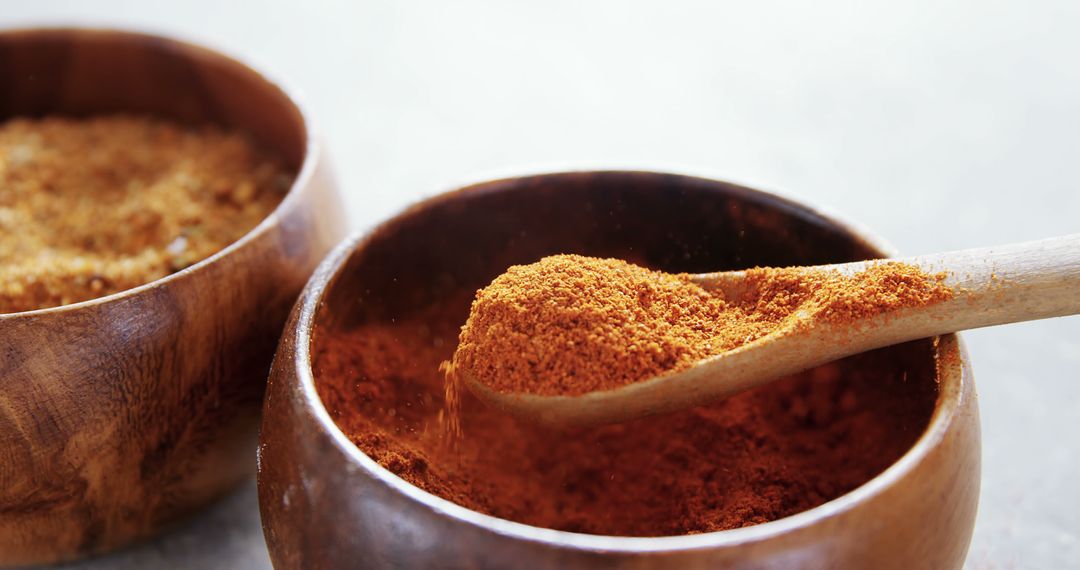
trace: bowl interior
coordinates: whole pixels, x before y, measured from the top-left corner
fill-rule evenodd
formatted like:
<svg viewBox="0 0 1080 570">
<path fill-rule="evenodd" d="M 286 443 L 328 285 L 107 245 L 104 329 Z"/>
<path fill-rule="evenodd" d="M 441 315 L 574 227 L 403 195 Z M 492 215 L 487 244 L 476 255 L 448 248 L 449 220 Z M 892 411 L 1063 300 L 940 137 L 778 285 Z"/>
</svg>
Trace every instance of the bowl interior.
<svg viewBox="0 0 1080 570">
<path fill-rule="evenodd" d="M 882 253 L 841 225 L 786 200 L 727 184 L 667 174 L 605 172 L 556 174 L 486 183 L 425 202 L 383 225 L 362 241 L 330 285 L 317 312 L 311 350 L 317 391 L 331 417 L 358 447 L 389 470 L 418 487 L 487 514 L 537 526 L 604 535 L 659 536 L 723 530 L 783 517 L 827 502 L 870 480 L 906 452 L 927 426 L 937 397 L 932 343 L 919 341 L 853 357 L 702 408 L 572 433 L 547 432 L 499 414 L 466 396 L 462 413 L 465 436 L 451 446 L 440 426 L 443 395 L 438 363 L 451 355 L 474 292 L 512 264 L 528 263 L 555 252 L 616 257 L 670 272 L 700 272 L 749 267 L 819 264 L 877 257 Z"/>
<path fill-rule="evenodd" d="M 159 37 L 119 31 L 79 29 L 35 29 L 0 32 L 0 117 L 56 115 L 81 116 L 115 113 L 149 114 L 192 124 L 210 123 L 247 132 L 281 158 L 293 170 L 300 170 L 308 138 L 302 113 L 281 89 L 244 65 L 203 48 Z"/>
</svg>

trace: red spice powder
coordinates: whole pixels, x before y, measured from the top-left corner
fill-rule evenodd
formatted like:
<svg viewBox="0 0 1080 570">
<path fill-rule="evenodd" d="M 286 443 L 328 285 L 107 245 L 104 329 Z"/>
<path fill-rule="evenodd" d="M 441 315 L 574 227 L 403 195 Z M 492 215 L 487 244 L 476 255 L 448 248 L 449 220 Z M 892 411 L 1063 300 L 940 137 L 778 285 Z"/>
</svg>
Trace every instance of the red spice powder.
<svg viewBox="0 0 1080 570">
<path fill-rule="evenodd" d="M 703 407 L 618 424 L 560 432 L 517 420 L 462 393 L 460 418 L 465 435 L 452 444 L 440 421 L 445 404 L 440 363 L 451 357 L 473 296 L 472 290 L 448 290 L 442 303 L 399 315 L 370 315 L 348 329 L 328 327 L 316 333 L 314 367 L 319 395 L 339 427 L 361 449 L 387 469 L 420 488 L 471 509 L 518 522 L 555 529 L 608 535 L 657 536 L 710 532 L 766 522 L 812 508 L 849 491 L 881 472 L 911 446 L 928 423 L 936 392 L 929 340 L 910 343 L 845 359 Z"/>
<path fill-rule="evenodd" d="M 856 322 L 902 308 L 928 305 L 953 297 L 953 291 L 942 282 L 945 274 L 929 275 L 912 264 L 881 262 L 854 274 L 798 268 L 759 268 L 746 271 L 745 288 L 737 298 L 727 298 L 722 290 L 707 290 L 687 276 L 657 272 L 616 259 L 602 259 L 573 255 L 555 255 L 529 265 L 513 266 L 477 294 L 449 370 L 464 370 L 495 391 L 557 395 L 574 395 L 614 388 L 678 370 L 792 326 L 809 326 L 816 322 Z"/>
</svg>

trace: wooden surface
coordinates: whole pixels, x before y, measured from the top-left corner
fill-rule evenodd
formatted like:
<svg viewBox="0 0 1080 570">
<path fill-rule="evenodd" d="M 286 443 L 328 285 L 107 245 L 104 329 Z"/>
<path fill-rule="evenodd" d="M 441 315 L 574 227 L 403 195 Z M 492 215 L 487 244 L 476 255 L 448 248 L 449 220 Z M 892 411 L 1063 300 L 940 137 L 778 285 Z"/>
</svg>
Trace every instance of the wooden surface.
<svg viewBox="0 0 1080 570">
<path fill-rule="evenodd" d="M 1029 242 L 896 259 L 919 267 L 931 275 L 945 273 L 944 284 L 954 289 L 954 297 L 928 306 L 905 307 L 849 323 L 814 322 L 804 318 L 809 326 L 790 325 L 768 336 L 700 362 L 687 369 L 611 389 L 575 396 L 543 396 L 525 393 L 500 393 L 489 388 L 464 371 L 468 387 L 482 399 L 511 413 L 553 425 L 583 425 L 609 423 L 701 405 L 843 357 L 912 340 L 976 328 L 1080 314 L 1080 234 Z M 731 271 L 696 275 L 694 280 L 705 288 L 722 289 L 727 299 L 737 299 L 744 291 L 745 272 Z M 850 274 L 865 270 L 871 261 L 819 266 L 818 270 Z"/>
<path fill-rule="evenodd" d="M 916 568 L 958 568 L 962 564 L 973 526 L 979 487 L 979 424 L 972 376 L 956 336 L 945 336 L 935 351 L 928 341 L 917 357 L 938 360 L 939 392 L 928 431 L 907 456 L 869 483 L 825 505 L 776 522 L 726 532 L 663 538 L 601 537 L 529 527 L 469 511 L 416 489 L 362 455 L 336 428 L 315 394 L 309 355 L 321 337 L 371 315 L 397 315 L 434 301 L 444 290 L 432 282 L 469 289 L 488 281 L 507 265 L 558 251 L 626 257 L 670 271 L 699 271 L 704 267 L 736 267 L 742 264 L 803 264 L 875 257 L 882 252 L 836 222 L 787 201 L 736 186 L 693 178 L 647 173 L 572 173 L 491 182 L 431 199 L 364 236 L 345 242 L 316 272 L 286 326 L 268 387 L 260 444 L 259 499 L 268 548 L 276 568 L 401 568 L 424 567 L 463 568 L 514 567 L 526 560 L 529 568 Z"/>
<path fill-rule="evenodd" d="M 309 140 L 306 119 L 286 94 L 241 64 L 197 48 L 147 36 L 102 32 L 52 30 L 0 34 L 0 117 L 54 113 L 78 115 L 118 111 L 148 112 L 190 122 L 209 121 L 248 131 L 300 171 L 298 181 L 275 212 L 257 228 L 224 251 L 173 276 L 105 298 L 54 309 L 0 315 L 0 565 L 61 560 L 105 552 L 160 531 L 239 485 L 254 469 L 252 454 L 265 378 L 283 320 L 311 270 L 341 234 L 343 224 L 335 188 L 316 144 Z"/>
</svg>

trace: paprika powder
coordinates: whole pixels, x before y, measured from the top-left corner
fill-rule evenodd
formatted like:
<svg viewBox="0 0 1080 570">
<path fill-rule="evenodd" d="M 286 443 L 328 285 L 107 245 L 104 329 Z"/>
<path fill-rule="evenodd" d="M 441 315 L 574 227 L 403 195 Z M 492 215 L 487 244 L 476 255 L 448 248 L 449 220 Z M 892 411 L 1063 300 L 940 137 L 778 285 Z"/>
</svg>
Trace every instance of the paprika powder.
<svg viewBox="0 0 1080 570">
<path fill-rule="evenodd" d="M 498 392 L 574 396 L 598 390 L 606 390 L 688 368 L 695 363 L 765 337 L 791 326 L 811 326 L 816 322 L 854 322 L 907 307 L 924 306 L 951 298 L 954 291 L 943 283 L 945 274 L 929 275 L 916 266 L 898 262 L 881 262 L 849 275 L 839 271 L 802 268 L 755 268 L 746 271 L 740 298 L 729 300 L 721 289 L 706 289 L 688 276 L 654 271 L 616 259 L 601 259 L 577 255 L 555 255 L 529 265 L 513 266 L 477 294 L 450 367 L 451 374 L 464 369 L 480 382 Z"/>
<path fill-rule="evenodd" d="M 353 443 L 385 468 L 419 488 L 476 511 L 535 526 L 586 533 L 633 536 L 679 535 L 732 529 L 774 520 L 820 505 L 854 489 L 893 463 L 914 443 L 929 419 L 935 394 L 933 361 L 923 358 L 930 341 L 918 341 L 850 357 L 705 406 L 620 424 L 557 431 L 516 419 L 484 405 L 466 392 L 461 394 L 460 419 L 464 437 L 450 438 L 444 428 L 444 376 L 438 366 L 453 355 L 459 330 L 469 312 L 475 290 L 450 284 L 440 286 L 439 300 L 398 315 L 376 312 L 347 325 L 320 332 L 313 347 L 313 364 L 318 394 L 332 418 Z M 398 288 L 416 285 L 395 280 Z"/>
</svg>

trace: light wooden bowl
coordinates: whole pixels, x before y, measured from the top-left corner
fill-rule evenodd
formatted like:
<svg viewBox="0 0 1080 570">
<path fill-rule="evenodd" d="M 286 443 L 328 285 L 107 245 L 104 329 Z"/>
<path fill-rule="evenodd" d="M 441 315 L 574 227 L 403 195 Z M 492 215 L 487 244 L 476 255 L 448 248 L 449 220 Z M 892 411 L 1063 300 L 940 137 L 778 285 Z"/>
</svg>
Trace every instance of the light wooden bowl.
<svg viewBox="0 0 1080 570">
<path fill-rule="evenodd" d="M 105 552 L 151 534 L 220 497 L 252 473 L 259 411 L 270 360 L 288 311 L 314 266 L 344 233 L 336 189 L 303 111 L 286 92 L 247 66 L 212 51 L 170 39 L 128 32 L 76 29 L 45 29 L 0 32 L 0 119 L 21 115 L 88 115 L 111 112 L 149 113 L 186 122 L 212 122 L 246 131 L 280 155 L 300 174 L 280 206 L 255 229 L 217 254 L 167 278 L 103 298 L 58 308 L 0 315 L 0 565 L 57 561 Z"/>
<path fill-rule="evenodd" d="M 410 485 L 366 456 L 337 428 L 317 394 L 310 358 L 321 337 L 350 326 L 364 303 L 378 303 L 378 314 L 394 315 L 431 300 L 443 286 L 472 287 L 484 284 L 509 264 L 534 261 L 542 255 L 563 252 L 632 257 L 671 270 L 692 272 L 758 264 L 780 265 L 835 262 L 881 256 L 887 251 L 874 237 L 799 204 L 765 193 L 705 179 L 643 172 L 579 172 L 509 179 L 481 184 L 423 202 L 372 232 L 343 243 L 315 272 L 286 326 L 269 383 L 260 442 L 259 496 L 264 532 L 276 568 L 397 567 L 490 568 L 499 567 L 560 568 L 958 568 L 963 562 L 973 527 L 979 488 L 980 436 L 973 380 L 957 335 L 939 337 L 937 347 L 929 340 L 886 349 L 903 363 L 914 357 L 927 372 L 938 368 L 936 397 L 931 373 L 917 393 L 926 406 L 927 424 L 908 426 L 916 443 L 899 460 L 859 488 L 817 507 L 776 521 L 740 529 L 696 535 L 648 538 L 587 535 L 528 526 L 468 510 Z"/>
</svg>

